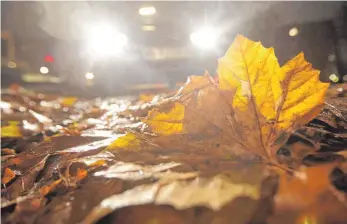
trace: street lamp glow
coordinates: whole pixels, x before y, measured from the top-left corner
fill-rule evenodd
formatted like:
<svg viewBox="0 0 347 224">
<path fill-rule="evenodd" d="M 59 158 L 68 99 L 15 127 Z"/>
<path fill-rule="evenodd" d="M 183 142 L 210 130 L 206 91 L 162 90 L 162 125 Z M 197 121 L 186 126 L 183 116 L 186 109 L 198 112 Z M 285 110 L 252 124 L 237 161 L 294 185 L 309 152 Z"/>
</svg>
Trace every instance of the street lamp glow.
<svg viewBox="0 0 347 224">
<path fill-rule="evenodd" d="M 91 28 L 91 29 L 87 35 L 88 37 L 88 44 L 90 48 L 91 53 L 98 56 L 104 56 L 119 55 L 127 44 L 128 43 L 128 39 L 126 35 L 116 30 L 113 26 L 106 24 L 98 24 Z"/>
<path fill-rule="evenodd" d="M 8 65 L 9 68 L 16 68 L 17 66 L 17 64 L 15 62 L 11 61 L 9 61 L 7 65 Z"/>
<path fill-rule="evenodd" d="M 41 67 L 40 68 L 40 73 L 45 74 L 46 74 L 50 71 L 49 70 L 47 67 L 43 66 Z"/>
<path fill-rule="evenodd" d="M 298 28 L 294 27 L 290 29 L 289 32 L 289 36 L 293 37 L 298 35 L 299 31 Z"/>
<path fill-rule="evenodd" d="M 155 31 L 156 30 L 156 26 L 152 25 L 143 25 L 142 28 L 143 31 L 148 32 Z"/>
<path fill-rule="evenodd" d="M 190 37 L 191 42 L 196 46 L 202 49 L 210 49 L 216 46 L 218 36 L 215 30 L 209 27 L 205 27 L 191 34 Z"/>
<path fill-rule="evenodd" d="M 331 74 L 329 77 L 329 78 L 332 82 L 336 82 L 335 83 L 339 81 L 339 77 L 335 74 Z"/>
<path fill-rule="evenodd" d="M 139 14 L 142 16 L 153 16 L 156 12 L 156 11 L 155 7 L 151 6 L 147 6 L 149 7 L 143 7 L 139 9 Z"/>
<path fill-rule="evenodd" d="M 85 78 L 88 80 L 90 80 L 94 79 L 94 74 L 90 72 L 88 72 L 85 74 Z"/>
</svg>

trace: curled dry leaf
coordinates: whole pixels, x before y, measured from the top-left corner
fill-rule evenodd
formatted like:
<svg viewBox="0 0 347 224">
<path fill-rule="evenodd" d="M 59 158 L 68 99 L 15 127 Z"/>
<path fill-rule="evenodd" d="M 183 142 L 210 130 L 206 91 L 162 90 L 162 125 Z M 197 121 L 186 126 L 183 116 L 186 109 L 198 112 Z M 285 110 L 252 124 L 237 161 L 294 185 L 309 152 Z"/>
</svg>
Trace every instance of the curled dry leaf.
<svg viewBox="0 0 347 224">
<path fill-rule="evenodd" d="M 265 175 L 262 175 L 263 169 L 260 167 L 253 167 L 255 172 L 245 176 L 235 172 L 224 175 L 220 175 L 210 178 L 202 178 L 200 177 L 192 179 L 189 175 L 186 180 L 180 177 L 179 179 L 172 179 L 169 181 L 159 181 L 152 184 L 142 185 L 136 187 L 119 194 L 117 194 L 105 199 L 97 206 L 90 213 L 82 223 L 94 223 L 102 217 L 114 211 L 124 207 L 147 204 L 164 205 L 170 205 L 179 210 L 181 210 L 197 206 L 202 206 L 217 211 L 230 202 L 239 197 L 247 197 L 257 201 L 260 197 L 260 189 Z"/>
<path fill-rule="evenodd" d="M 5 168 L 4 175 L 2 179 L 2 184 L 6 184 L 10 182 L 11 180 L 15 178 L 16 175 L 14 171 L 13 171 L 9 168 Z"/>
<path fill-rule="evenodd" d="M 28 170 L 24 171 L 21 176 L 14 181 L 7 189 L 8 195 L 10 199 L 13 199 L 21 195 L 25 192 L 33 188 L 35 184 L 35 180 L 38 174 L 43 170 L 49 155 L 48 155 L 42 158 L 35 164 L 29 167 L 28 166 Z"/>
<path fill-rule="evenodd" d="M 215 83 L 213 79 L 207 75 L 200 77 L 194 76 L 189 78 L 187 82 L 172 99 L 149 112 L 144 122 L 148 125 L 149 131 L 156 135 L 155 139 L 149 136 L 153 146 L 158 146 L 163 148 L 161 143 L 168 141 L 168 135 L 171 142 L 177 139 L 175 147 L 186 147 L 193 142 L 200 143 L 209 149 L 214 145 L 218 145 L 226 150 L 231 151 L 236 155 L 259 156 L 267 160 L 275 161 L 275 154 L 288 138 L 291 132 L 299 126 L 308 122 L 318 114 L 323 104 L 324 96 L 329 84 L 319 82 L 319 71 L 312 68 L 311 64 L 306 61 L 302 52 L 280 68 L 272 48 L 264 48 L 260 42 L 254 42 L 242 36 L 238 35 L 224 57 L 220 59 L 218 69 L 219 83 Z M 130 134 L 117 140 L 107 149 L 120 148 L 126 148 L 141 149 L 143 140 L 134 134 Z"/>
</svg>

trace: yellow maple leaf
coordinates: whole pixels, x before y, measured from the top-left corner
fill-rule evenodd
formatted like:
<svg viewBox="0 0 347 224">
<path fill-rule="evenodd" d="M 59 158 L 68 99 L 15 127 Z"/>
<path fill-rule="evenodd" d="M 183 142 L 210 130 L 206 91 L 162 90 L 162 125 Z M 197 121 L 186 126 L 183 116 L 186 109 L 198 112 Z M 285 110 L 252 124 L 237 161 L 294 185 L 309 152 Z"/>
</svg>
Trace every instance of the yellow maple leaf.
<svg viewBox="0 0 347 224">
<path fill-rule="evenodd" d="M 272 48 L 267 49 L 262 46 L 260 42 L 256 43 L 240 35 L 238 35 L 226 54 L 219 62 L 218 73 L 220 82 L 219 85 L 221 91 L 236 91 L 232 98 L 228 99 L 232 108 L 235 119 L 235 125 L 239 126 L 241 131 L 248 130 L 253 130 L 246 135 L 239 135 L 245 145 L 259 155 L 265 155 L 271 159 L 273 155 L 289 136 L 290 132 L 298 126 L 306 123 L 312 119 L 318 114 L 323 103 L 325 92 L 330 84 L 319 82 L 319 71 L 313 69 L 310 63 L 305 60 L 302 52 L 280 68 L 276 57 Z"/>
<path fill-rule="evenodd" d="M 240 155 L 242 150 L 245 154 L 253 154 L 268 160 L 273 160 L 279 147 L 283 145 L 292 131 L 300 125 L 307 123 L 318 114 L 323 103 L 325 92 L 330 84 L 319 82 L 319 71 L 313 69 L 310 63 L 305 60 L 302 53 L 295 57 L 282 67 L 279 66 L 277 59 L 272 48 L 268 49 L 262 46 L 260 42 L 254 42 L 242 36 L 238 35 L 224 57 L 219 60 L 218 73 L 219 83 L 215 83 L 209 75 L 189 77 L 188 81 L 169 102 L 150 111 L 144 122 L 148 125 L 149 131 L 156 135 L 153 141 L 161 144 L 169 139 L 164 137 L 170 136 L 170 141 L 177 143 L 184 148 L 184 145 L 196 146 L 201 144 L 192 144 L 192 142 L 203 142 L 217 144 Z M 134 137 L 127 143 L 123 138 L 117 141 L 127 148 L 135 142 Z"/>
<path fill-rule="evenodd" d="M 291 126 L 294 122 L 301 125 L 307 122 L 317 116 L 323 104 L 326 91 L 328 88 L 329 84 L 320 82 L 319 77 L 320 72 L 312 68 L 312 65 L 304 59 L 304 55 L 302 52 L 285 64 L 281 69 L 278 76 L 274 76 L 274 82 L 275 78 L 279 78 L 282 94 L 280 95 L 277 107 L 277 113 L 278 119 L 276 129 L 285 129 Z"/>
<path fill-rule="evenodd" d="M 135 151 L 141 149 L 141 150 L 150 148 L 150 145 L 145 141 L 147 140 L 142 137 L 143 135 L 139 133 L 128 132 L 126 135 L 121 136 L 114 141 L 109 145 L 106 148 L 106 150 L 122 149 L 125 150 L 131 150 Z"/>
</svg>

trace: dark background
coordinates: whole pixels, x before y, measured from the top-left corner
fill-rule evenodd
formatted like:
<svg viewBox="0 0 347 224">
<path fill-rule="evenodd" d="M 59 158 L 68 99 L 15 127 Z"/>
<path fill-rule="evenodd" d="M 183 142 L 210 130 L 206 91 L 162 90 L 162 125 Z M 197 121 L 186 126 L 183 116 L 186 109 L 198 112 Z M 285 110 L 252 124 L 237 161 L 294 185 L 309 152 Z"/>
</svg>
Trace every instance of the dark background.
<svg viewBox="0 0 347 224">
<path fill-rule="evenodd" d="M 59 77 L 64 84 L 42 84 L 22 83 L 23 86 L 41 91 L 59 92 L 65 94 L 88 94 L 92 92 L 97 95 L 126 93 L 133 85 L 157 83 L 172 86 L 176 83 L 185 81 L 187 75 L 200 75 L 206 70 L 215 75 L 217 59 L 223 55 L 238 32 L 253 40 L 260 41 L 267 47 L 273 46 L 281 64 L 302 51 L 314 67 L 321 70 L 321 79 L 327 82 L 330 74 L 337 74 L 342 82 L 342 76 L 347 75 L 346 20 L 346 3 L 342 2 L 100 2 L 40 2 L 1 2 L 1 19 L 2 31 L 11 33 L 15 48 L 15 61 L 19 67 L 11 70 L 2 62 L 2 87 L 21 80 L 13 78 L 25 73 L 39 73 L 39 68 L 46 64 L 44 57 L 51 54 L 54 58 L 54 62 L 48 63 L 50 74 Z M 122 58 L 104 58 L 100 60 L 91 59 L 84 51 L 84 34 L 81 28 L 96 20 L 108 21 L 121 29 L 129 37 L 129 48 Z M 209 24 L 223 31 L 214 51 L 205 52 L 193 47 L 189 39 L 190 34 L 199 24 Z M 153 5 L 158 12 L 152 17 L 146 19 L 138 14 L 138 9 L 145 5 Z M 95 76 L 94 87 L 88 87 L 84 76 L 86 72 L 93 72 Z M 143 32 L 140 27 L 145 24 L 156 25 L 155 32 Z M 289 30 L 294 27 L 299 28 L 299 34 L 294 37 L 288 35 Z M 6 61 L 4 56 L 7 50 L 2 47 L 2 61 Z"/>
</svg>

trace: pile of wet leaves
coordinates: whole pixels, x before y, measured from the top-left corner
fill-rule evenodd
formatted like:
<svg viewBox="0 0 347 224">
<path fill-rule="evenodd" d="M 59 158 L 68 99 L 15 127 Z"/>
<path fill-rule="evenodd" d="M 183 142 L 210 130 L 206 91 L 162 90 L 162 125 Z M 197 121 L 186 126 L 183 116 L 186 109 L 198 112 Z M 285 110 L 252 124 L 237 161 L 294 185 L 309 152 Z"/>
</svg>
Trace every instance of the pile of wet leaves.
<svg viewBox="0 0 347 224">
<path fill-rule="evenodd" d="M 86 99 L 37 94 L 16 86 L 2 92 L 1 109 L 1 171 L 2 175 L 1 204 L 1 222 L 6 223 L 72 223 L 188 224 L 273 223 L 347 223 L 347 162 L 347 106 L 345 86 L 334 86 L 329 89 L 329 84 L 319 81 L 319 73 L 300 53 L 281 67 L 273 49 L 263 47 L 260 42 L 254 42 L 238 34 L 224 57 L 219 60 L 217 76 L 191 76 L 176 93 L 150 96 Z"/>
<path fill-rule="evenodd" d="M 145 116 L 165 95 L 154 97 L 151 102 L 140 101 L 141 97 L 97 99 L 89 100 L 67 98 L 31 93 L 25 90 L 17 91 L 9 90 L 3 92 L 1 104 L 2 120 L 1 157 L 2 165 L 2 188 L 1 193 L 2 223 L 266 223 L 346 223 L 346 211 L 347 168 L 345 164 L 347 139 L 347 102 L 345 97 L 336 97 L 328 100 L 319 116 L 293 133 L 285 145 L 278 152 L 279 160 L 294 167 L 302 160 L 308 175 L 312 182 L 301 180 L 287 180 L 285 188 L 303 188 L 301 189 L 283 189 L 279 186 L 282 180 L 261 162 L 241 160 L 226 156 L 218 150 L 218 145 L 213 153 L 202 150 L 181 150 L 174 147 L 154 150 L 105 150 L 112 142 L 128 130 L 141 131 L 143 124 L 139 118 Z M 320 192 L 320 187 L 331 183 L 332 190 Z M 296 198 L 293 192 L 303 197 Z M 313 203 L 316 207 L 307 207 Z"/>
</svg>

